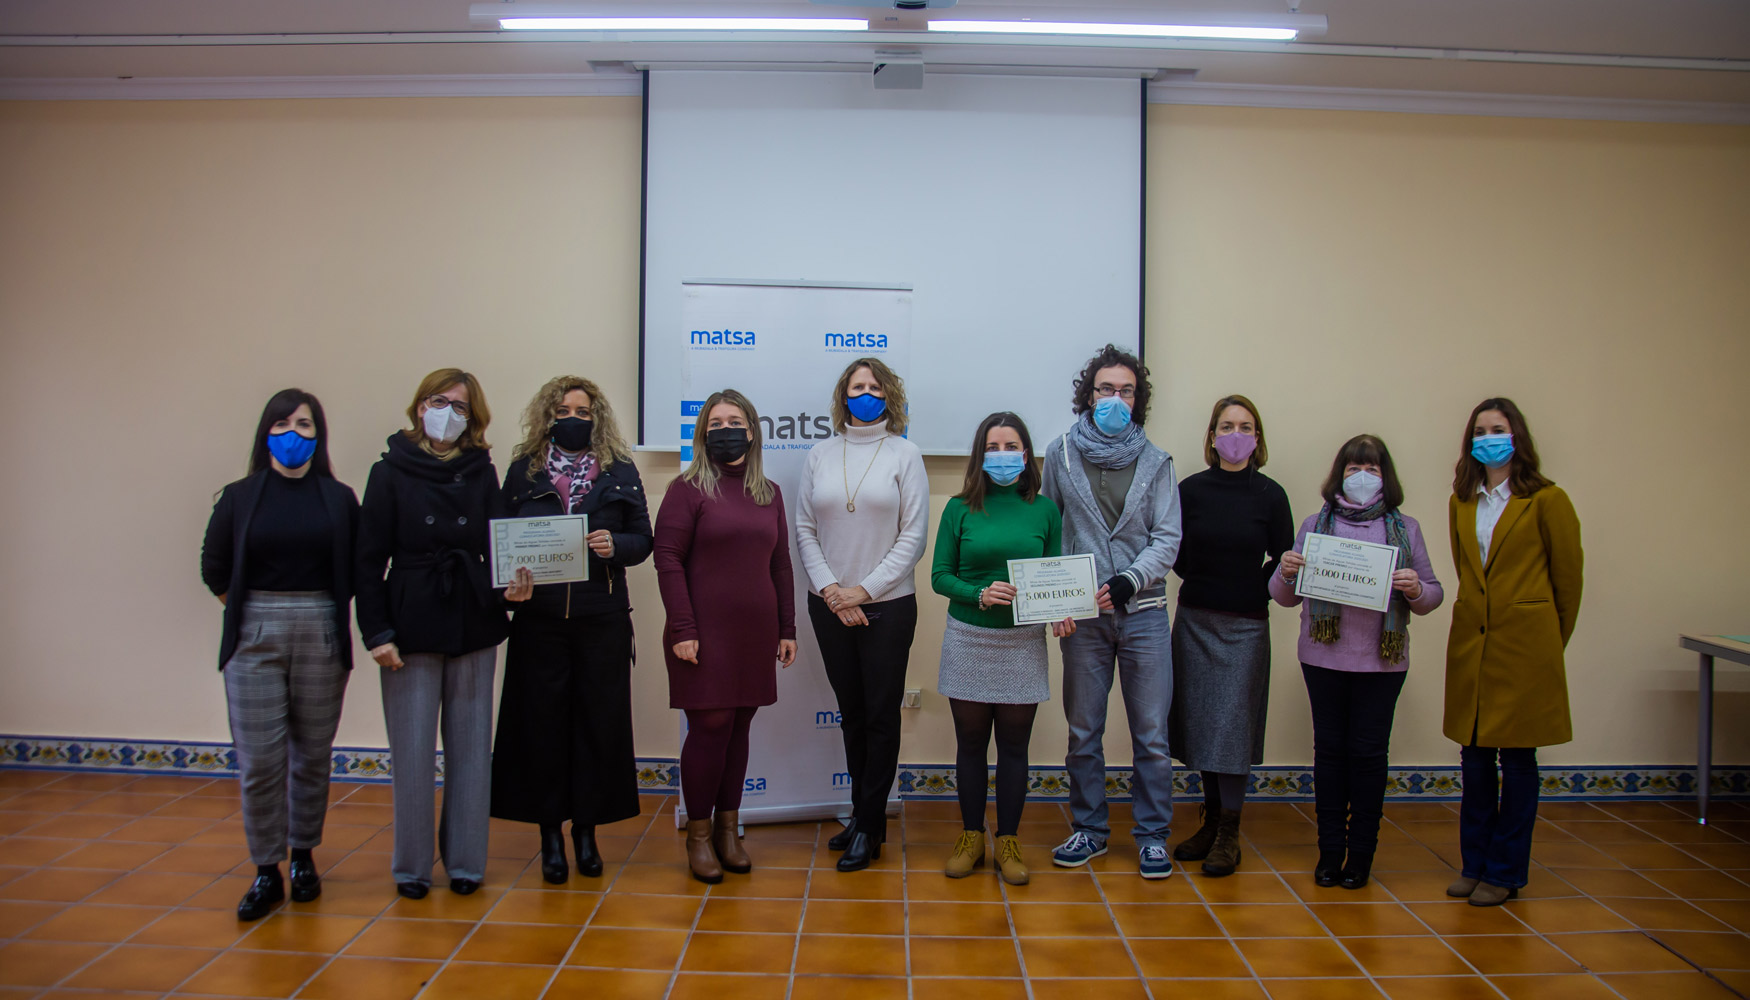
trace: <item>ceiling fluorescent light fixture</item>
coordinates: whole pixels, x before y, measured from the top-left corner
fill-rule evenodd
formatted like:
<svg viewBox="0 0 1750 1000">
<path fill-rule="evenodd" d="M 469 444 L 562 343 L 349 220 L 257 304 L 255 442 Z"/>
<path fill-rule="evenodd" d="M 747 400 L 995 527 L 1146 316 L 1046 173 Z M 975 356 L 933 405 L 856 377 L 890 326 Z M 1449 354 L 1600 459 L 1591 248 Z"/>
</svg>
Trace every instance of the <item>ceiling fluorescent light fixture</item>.
<svg viewBox="0 0 1750 1000">
<path fill-rule="evenodd" d="M 691 31 L 867 31 L 867 19 L 746 17 L 599 17 L 577 16 L 500 16 L 500 28 L 508 30 L 633 31 L 666 30 Z"/>
<path fill-rule="evenodd" d="M 1042 34 L 1273 41 L 1293 41 L 1300 29 L 1289 27 L 1262 27 L 1246 26 L 1020 21 L 958 20 L 930 20 L 927 25 L 931 31 L 1012 34 Z"/>
</svg>

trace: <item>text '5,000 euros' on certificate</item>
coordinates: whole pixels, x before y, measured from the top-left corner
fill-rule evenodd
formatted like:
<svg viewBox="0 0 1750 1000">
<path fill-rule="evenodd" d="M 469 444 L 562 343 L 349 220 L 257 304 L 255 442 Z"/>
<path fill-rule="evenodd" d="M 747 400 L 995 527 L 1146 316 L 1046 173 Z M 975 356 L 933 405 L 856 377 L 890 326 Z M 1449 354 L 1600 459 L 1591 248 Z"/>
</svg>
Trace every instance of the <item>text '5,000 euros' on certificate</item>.
<svg viewBox="0 0 1750 1000">
<path fill-rule="evenodd" d="M 506 588 L 515 582 L 515 571 L 520 568 L 529 568 L 535 584 L 587 581 L 589 577 L 589 564 L 586 551 L 587 515 L 561 515 L 549 517 L 495 519 L 490 521 L 490 558 L 493 569 L 493 587 Z"/>
<path fill-rule="evenodd" d="M 1070 618 L 1081 620 L 1098 617 L 1100 612 L 1095 597 L 1095 564 L 1092 554 L 1076 554 L 1057 557 L 1008 560 L 1009 579 L 1017 591 L 1012 607 L 1015 625 L 1050 623 Z"/>
<path fill-rule="evenodd" d="M 1298 595 L 1380 612 L 1387 611 L 1392 591 L 1392 576 L 1398 557 L 1398 549 L 1394 546 L 1313 533 L 1305 537 L 1302 554 L 1307 563 L 1297 575 L 1294 592 Z"/>
</svg>

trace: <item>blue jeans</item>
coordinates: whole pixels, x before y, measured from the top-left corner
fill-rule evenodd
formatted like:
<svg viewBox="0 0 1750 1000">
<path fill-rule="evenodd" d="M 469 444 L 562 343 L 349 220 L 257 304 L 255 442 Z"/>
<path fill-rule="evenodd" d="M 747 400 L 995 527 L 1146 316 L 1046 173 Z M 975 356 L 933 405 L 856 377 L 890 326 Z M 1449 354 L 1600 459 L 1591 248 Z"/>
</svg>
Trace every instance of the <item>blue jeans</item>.
<svg viewBox="0 0 1750 1000">
<path fill-rule="evenodd" d="M 1460 828 L 1462 875 L 1502 888 L 1518 888 L 1526 886 L 1540 786 L 1535 748 L 1504 748 L 1461 746 L 1462 794 L 1460 808 Z M 1497 786 L 1497 754 L 1500 766 L 1500 780 Z"/>
<path fill-rule="evenodd" d="M 1163 606 L 1131 613 L 1121 609 L 1081 623 L 1074 634 L 1060 640 L 1064 663 L 1063 698 L 1069 733 L 1066 766 L 1069 775 L 1072 827 L 1104 842 L 1110 835 L 1103 742 L 1108 702 L 1116 666 L 1131 734 L 1133 753 L 1133 834 L 1139 847 L 1166 844 L 1172 812 L 1172 765 L 1168 742 L 1168 716 L 1173 692 L 1170 615 Z"/>
</svg>

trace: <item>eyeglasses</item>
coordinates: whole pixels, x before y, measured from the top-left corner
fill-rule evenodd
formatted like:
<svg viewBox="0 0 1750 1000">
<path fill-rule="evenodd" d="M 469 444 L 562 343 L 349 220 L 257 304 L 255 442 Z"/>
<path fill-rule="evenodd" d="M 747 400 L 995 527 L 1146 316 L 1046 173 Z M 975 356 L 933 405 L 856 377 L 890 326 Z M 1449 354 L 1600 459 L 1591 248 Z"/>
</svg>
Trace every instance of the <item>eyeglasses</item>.
<svg viewBox="0 0 1750 1000">
<path fill-rule="evenodd" d="M 468 419 L 471 413 L 469 405 L 465 402 L 452 400 L 442 395 L 432 395 L 425 400 L 428 407 L 435 409 L 453 408 L 463 419 Z"/>
<path fill-rule="evenodd" d="M 1110 385 L 1102 384 L 1095 387 L 1094 395 L 1099 398 L 1108 398 L 1116 396 L 1127 401 L 1134 399 L 1137 390 L 1131 387 L 1117 388 Z"/>
</svg>

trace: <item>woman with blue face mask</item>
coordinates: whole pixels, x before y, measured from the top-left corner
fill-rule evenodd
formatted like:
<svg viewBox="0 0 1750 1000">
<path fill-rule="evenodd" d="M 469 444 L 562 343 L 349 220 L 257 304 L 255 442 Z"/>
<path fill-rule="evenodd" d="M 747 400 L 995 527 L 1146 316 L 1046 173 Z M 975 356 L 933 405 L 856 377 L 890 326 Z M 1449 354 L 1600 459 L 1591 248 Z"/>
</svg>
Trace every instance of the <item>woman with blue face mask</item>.
<svg viewBox="0 0 1750 1000">
<path fill-rule="evenodd" d="M 1509 398 L 1490 398 L 1472 409 L 1448 504 L 1451 545 L 1460 580 L 1448 643 L 1443 732 L 1460 746 L 1463 779 L 1460 824 L 1462 873 L 1446 892 L 1478 906 L 1500 905 L 1527 883 L 1540 784 L 1535 748 L 1568 742 L 1572 737 L 1563 651 L 1574 630 L 1582 592 L 1583 562 L 1578 518 L 1567 494 L 1540 473 L 1538 456 L 1523 414 Z"/>
<path fill-rule="evenodd" d="M 1303 522 L 1291 552 L 1285 552 L 1269 582 L 1271 597 L 1285 608 L 1303 604 L 1293 585 L 1306 564 L 1302 555 L 1309 532 L 1393 546 L 1398 552 L 1389 605 L 1384 613 L 1316 599 L 1304 603 L 1298 651 L 1312 712 L 1314 743 L 1314 785 L 1318 856 L 1313 873 L 1317 885 L 1359 889 L 1368 883 L 1377 843 L 1387 779 L 1389 741 L 1397 702 L 1409 667 L 1409 617 L 1428 614 L 1441 604 L 1444 592 L 1435 578 L 1418 522 L 1399 511 L 1404 497 L 1389 451 L 1377 436 L 1363 434 L 1348 440 L 1337 453 L 1321 492 L 1325 501 L 1320 511 Z"/>
<path fill-rule="evenodd" d="M 827 841 L 830 849 L 843 852 L 836 867 L 843 872 L 862 870 L 879 857 L 885 839 L 887 799 L 897 771 L 906 672 L 917 621 L 914 570 L 926 547 L 929 486 L 920 450 L 904 436 L 908 416 L 902 379 L 877 357 L 852 360 L 835 383 L 830 411 L 834 434 L 811 448 L 801 480 L 796 509 L 797 548 L 809 582 L 808 613 L 837 702 L 851 788 L 851 817 L 844 830 Z"/>
<path fill-rule="evenodd" d="M 1044 625 L 1015 626 L 1011 606 L 1017 590 L 1008 579 L 1007 560 L 1061 555 L 1061 517 L 1056 504 L 1040 492 L 1041 478 L 1026 425 L 1012 412 L 988 415 L 978 428 L 961 491 L 949 501 L 940 521 L 932 569 L 932 588 L 950 601 L 941 655 L 938 690 L 950 699 L 957 740 L 957 785 L 964 828 L 945 867 L 948 877 L 963 878 L 985 863 L 985 821 L 988 748 L 994 731 L 997 748 L 995 860 L 1003 881 L 1016 885 L 1028 882 L 1017 833 L 1026 793 L 1029 740 L 1038 703 L 1050 698 Z M 1052 623 L 1049 634 L 1061 637 L 1075 632 L 1074 620 Z"/>
<path fill-rule="evenodd" d="M 353 541 L 360 509 L 352 489 L 334 478 L 328 454 L 325 416 L 315 395 L 289 388 L 270 398 L 257 426 L 248 476 L 223 488 L 215 504 L 202 548 L 202 579 L 224 607 L 220 657 L 241 784 L 244 833 L 258 873 L 237 908 L 239 920 L 257 920 L 286 897 L 279 865 L 289 850 L 292 900 L 306 903 L 319 897 L 321 885 L 311 852 L 321 842 L 328 800 L 331 751 L 351 662 L 352 642 L 348 619 L 352 590 Z"/>
</svg>

